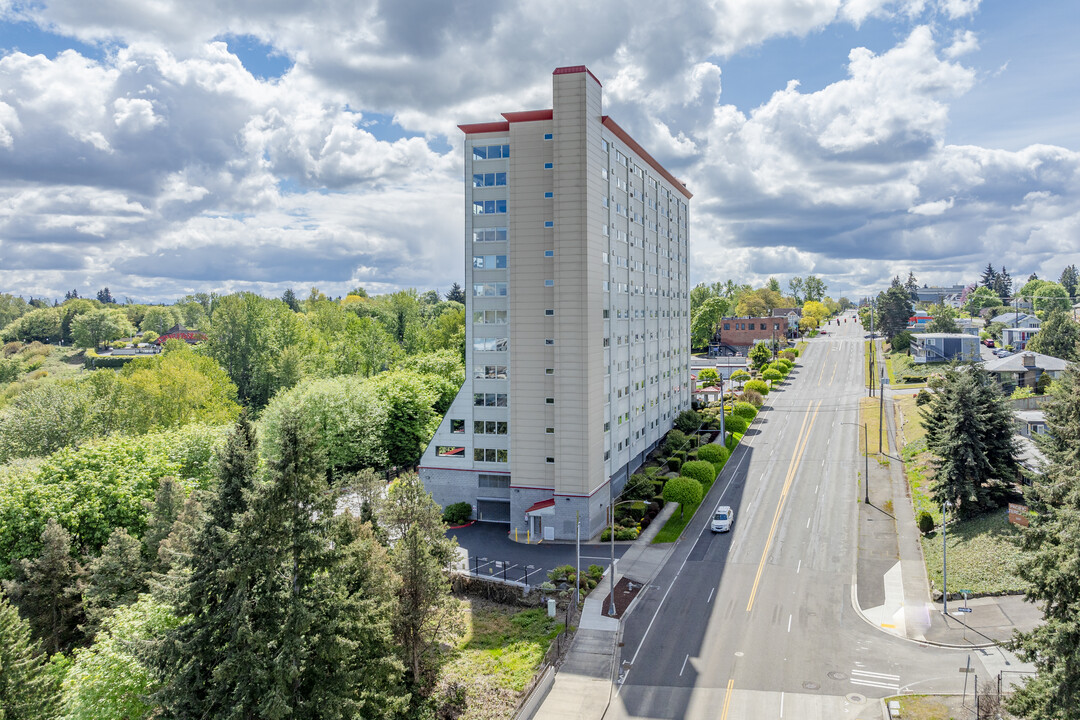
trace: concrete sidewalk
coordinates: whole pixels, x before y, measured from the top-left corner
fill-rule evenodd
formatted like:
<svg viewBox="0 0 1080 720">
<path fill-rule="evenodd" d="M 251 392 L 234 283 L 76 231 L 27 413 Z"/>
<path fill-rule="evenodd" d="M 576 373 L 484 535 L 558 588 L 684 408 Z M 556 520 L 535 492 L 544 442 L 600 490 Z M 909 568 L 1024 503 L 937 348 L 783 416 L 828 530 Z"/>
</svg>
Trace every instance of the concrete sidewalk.
<svg viewBox="0 0 1080 720">
<path fill-rule="evenodd" d="M 564 720 L 568 718 L 601 718 L 606 711 L 615 680 L 614 662 L 620 626 L 619 620 L 607 616 L 604 601 L 611 589 L 614 576 L 625 577 L 645 585 L 654 578 L 675 547 L 675 543 L 653 545 L 652 540 L 677 508 L 677 504 L 669 503 L 616 562 L 615 573 L 608 572 L 594 590 L 586 597 L 574 639 L 565 659 L 555 675 L 554 683 L 543 703 L 533 717 L 545 720 Z"/>
<path fill-rule="evenodd" d="M 866 621 L 883 631 L 913 641 L 946 647 L 988 647 L 1009 640 L 1015 630 L 1030 630 L 1043 620 L 1041 612 L 1021 596 L 984 597 L 967 601 L 970 612 L 958 611 L 966 604 L 961 600 L 949 600 L 949 615 L 944 615 L 942 602 L 932 599 L 911 497 L 899 450 L 896 446 L 897 433 L 890 392 L 886 389 L 885 434 L 890 460 L 887 468 L 871 458 L 869 465 L 869 505 L 860 501 L 858 527 L 858 556 L 852 594 L 853 607 Z"/>
</svg>

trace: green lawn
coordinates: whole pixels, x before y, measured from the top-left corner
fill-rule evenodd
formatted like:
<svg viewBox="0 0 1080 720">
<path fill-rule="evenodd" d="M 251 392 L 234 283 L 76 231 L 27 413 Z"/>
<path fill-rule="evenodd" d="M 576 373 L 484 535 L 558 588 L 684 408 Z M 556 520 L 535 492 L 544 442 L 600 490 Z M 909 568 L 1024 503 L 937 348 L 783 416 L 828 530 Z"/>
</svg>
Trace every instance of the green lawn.
<svg viewBox="0 0 1080 720">
<path fill-rule="evenodd" d="M 673 542 L 677 540 L 694 515 L 701 503 L 696 503 L 677 510 L 669 519 L 653 539 L 651 543 L 662 543 Z M 738 433 L 732 433 L 731 438 L 728 443 L 729 449 L 734 449 L 742 439 L 743 435 Z M 703 485 L 703 499 L 708 493 L 716 478 L 711 482 Z"/>
<path fill-rule="evenodd" d="M 551 643 L 562 628 L 562 624 L 548 618 L 544 608 L 523 610 L 472 598 L 462 600 L 460 620 L 466 631 L 453 649 L 449 650 L 447 660 L 440 673 L 438 684 L 441 690 L 456 682 L 464 687 L 466 694 L 466 711 L 458 717 L 467 720 L 511 717 L 522 692 L 537 671 Z"/>
</svg>

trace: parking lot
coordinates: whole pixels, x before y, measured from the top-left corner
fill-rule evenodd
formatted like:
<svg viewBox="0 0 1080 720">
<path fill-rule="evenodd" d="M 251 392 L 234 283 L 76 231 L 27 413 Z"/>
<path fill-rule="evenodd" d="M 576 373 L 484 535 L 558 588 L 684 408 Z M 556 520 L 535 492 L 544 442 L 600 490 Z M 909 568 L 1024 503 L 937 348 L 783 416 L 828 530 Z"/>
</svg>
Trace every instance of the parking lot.
<svg viewBox="0 0 1080 720">
<path fill-rule="evenodd" d="M 543 543 L 535 545 L 514 542 L 507 534 L 507 525 L 492 523 L 475 523 L 468 527 L 447 531 L 447 537 L 456 537 L 459 545 L 459 567 L 478 575 L 537 585 L 547 581 L 548 571 L 558 566 L 575 564 L 576 551 L 573 543 Z M 607 568 L 610 563 L 611 548 L 608 543 L 581 543 L 581 565 L 583 571 L 593 564 Z M 615 543 L 615 557 L 619 559 L 630 543 Z"/>
</svg>

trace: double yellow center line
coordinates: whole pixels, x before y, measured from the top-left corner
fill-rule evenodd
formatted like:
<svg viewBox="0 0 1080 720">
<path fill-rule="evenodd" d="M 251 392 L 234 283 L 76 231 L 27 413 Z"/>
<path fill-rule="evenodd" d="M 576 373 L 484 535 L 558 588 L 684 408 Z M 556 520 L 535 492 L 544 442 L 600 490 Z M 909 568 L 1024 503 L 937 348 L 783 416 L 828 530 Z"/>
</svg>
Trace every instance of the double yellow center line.
<svg viewBox="0 0 1080 720">
<path fill-rule="evenodd" d="M 790 461 L 781 495 L 776 508 L 771 526 L 759 564 L 746 610 L 749 613 L 752 609 L 771 545 L 782 511 L 802 457 L 806 447 L 822 401 L 818 400 L 812 414 L 808 412 L 803 421 L 796 444 L 796 448 Z"/>
</svg>

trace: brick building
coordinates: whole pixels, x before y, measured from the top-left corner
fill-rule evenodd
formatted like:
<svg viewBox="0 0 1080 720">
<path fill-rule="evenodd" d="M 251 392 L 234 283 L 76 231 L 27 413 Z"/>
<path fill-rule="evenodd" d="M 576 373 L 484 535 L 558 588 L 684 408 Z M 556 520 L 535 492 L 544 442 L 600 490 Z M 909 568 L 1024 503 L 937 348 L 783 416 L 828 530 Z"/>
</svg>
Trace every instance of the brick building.
<svg viewBox="0 0 1080 720">
<path fill-rule="evenodd" d="M 782 343 L 786 343 L 788 324 L 787 317 L 724 317 L 721 322 L 721 337 L 722 345 L 744 355 L 758 342 L 775 340 Z"/>
</svg>

